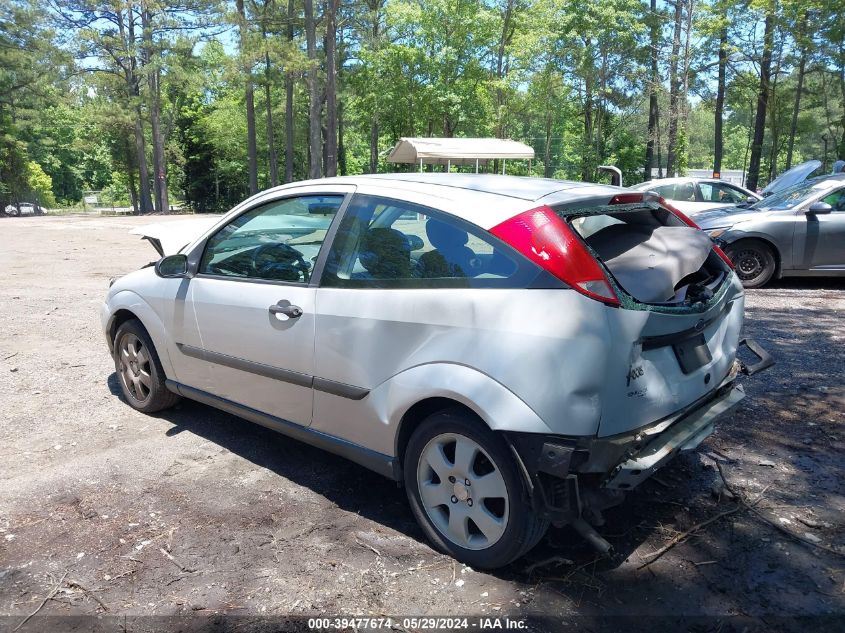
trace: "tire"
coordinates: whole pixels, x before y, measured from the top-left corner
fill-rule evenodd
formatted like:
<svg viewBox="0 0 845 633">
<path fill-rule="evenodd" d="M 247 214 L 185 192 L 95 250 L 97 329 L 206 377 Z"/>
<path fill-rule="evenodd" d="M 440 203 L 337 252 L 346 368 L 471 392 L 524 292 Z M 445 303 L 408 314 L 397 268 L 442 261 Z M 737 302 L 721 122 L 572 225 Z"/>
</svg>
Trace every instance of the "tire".
<svg viewBox="0 0 845 633">
<path fill-rule="evenodd" d="M 753 240 L 743 240 L 730 245 L 725 252 L 735 265 L 735 270 L 745 288 L 758 288 L 763 286 L 771 280 L 775 273 L 777 267 L 774 253 L 770 247 L 761 241 Z"/>
<path fill-rule="evenodd" d="M 12 217 L 20 217 L 21 213 L 19 209 L 18 208 L 13 206 L 11 211 L 8 214 Z"/>
<path fill-rule="evenodd" d="M 114 338 L 114 354 L 115 368 L 124 398 L 131 407 L 144 413 L 152 413 L 174 406 L 181 398 L 165 387 L 165 375 L 155 348 L 145 328 L 138 319 L 130 319 L 119 326 Z"/>
<path fill-rule="evenodd" d="M 549 523 L 537 516 L 525 501 L 522 482 L 513 457 L 504 441 L 474 416 L 457 408 L 433 413 L 417 427 L 408 442 L 404 460 L 405 486 L 413 514 L 435 548 L 474 568 L 491 569 L 501 567 L 522 556 L 535 546 L 547 531 Z"/>
</svg>

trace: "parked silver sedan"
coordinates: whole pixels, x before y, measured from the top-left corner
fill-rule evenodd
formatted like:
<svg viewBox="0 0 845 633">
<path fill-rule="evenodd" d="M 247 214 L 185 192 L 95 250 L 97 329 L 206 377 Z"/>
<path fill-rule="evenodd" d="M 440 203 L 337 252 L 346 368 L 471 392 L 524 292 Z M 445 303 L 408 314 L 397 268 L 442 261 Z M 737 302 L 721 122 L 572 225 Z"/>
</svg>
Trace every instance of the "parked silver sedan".
<svg viewBox="0 0 845 633">
<path fill-rule="evenodd" d="M 759 287 L 774 279 L 791 276 L 845 276 L 845 175 L 828 175 L 801 182 L 773 194 L 750 206 L 737 206 L 703 212 L 695 217 L 695 222 L 717 240 L 735 264 L 737 273 L 746 287 Z"/>
<path fill-rule="evenodd" d="M 146 236 L 165 256 L 156 263 L 114 281 L 102 307 L 102 324 L 125 400 L 142 413 L 163 410 L 183 396 L 210 405 L 341 455 L 404 484 L 415 517 L 436 547 L 477 568 L 492 568 L 511 562 L 535 545 L 551 523 L 570 524 L 604 552 L 609 546 L 589 524 L 601 522 L 601 513 L 681 451 L 694 448 L 714 430 L 714 421 L 744 397 L 736 375 L 766 367 L 766 356 L 750 369 L 737 361 L 745 293 L 723 252 L 705 234 L 650 195 L 600 185 L 488 175 L 399 174 L 326 179 L 286 185 L 258 194 L 213 223 L 201 222 L 190 236 L 181 222 L 168 240 L 160 223 Z"/>
</svg>

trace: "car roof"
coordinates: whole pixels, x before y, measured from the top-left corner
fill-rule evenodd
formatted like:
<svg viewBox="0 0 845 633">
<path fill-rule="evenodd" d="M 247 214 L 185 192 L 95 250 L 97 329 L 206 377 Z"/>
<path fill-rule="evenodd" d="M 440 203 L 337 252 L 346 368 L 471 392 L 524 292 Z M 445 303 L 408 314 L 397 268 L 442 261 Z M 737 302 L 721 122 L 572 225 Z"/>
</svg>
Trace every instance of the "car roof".
<svg viewBox="0 0 845 633">
<path fill-rule="evenodd" d="M 599 200 L 598 204 L 606 204 L 614 195 L 628 190 L 608 185 L 541 178 L 484 174 L 407 173 L 334 177 L 291 183 L 257 194 L 262 199 L 271 198 L 290 189 L 302 187 L 314 188 L 346 187 L 353 186 L 358 193 L 400 199 L 431 207 L 462 218 L 487 230 L 521 212 L 542 205 L 564 205 L 579 201 Z"/>
<path fill-rule="evenodd" d="M 706 183 L 711 182 L 725 184 L 742 188 L 727 180 L 718 178 L 676 177 L 671 178 L 666 178 L 654 179 L 640 183 L 631 186 L 631 188 L 638 189 L 645 187 L 652 186 L 688 183 Z"/>
<path fill-rule="evenodd" d="M 313 181 L 312 184 L 339 182 L 357 184 L 366 182 L 373 183 L 383 182 L 393 188 L 400 188 L 418 191 L 424 187 L 440 187 L 464 190 L 509 197 L 529 201 L 535 201 L 552 194 L 571 189 L 581 188 L 585 186 L 606 187 L 599 184 L 531 177 L 491 174 L 431 173 L 410 173 L 377 174 L 331 178 Z"/>
</svg>

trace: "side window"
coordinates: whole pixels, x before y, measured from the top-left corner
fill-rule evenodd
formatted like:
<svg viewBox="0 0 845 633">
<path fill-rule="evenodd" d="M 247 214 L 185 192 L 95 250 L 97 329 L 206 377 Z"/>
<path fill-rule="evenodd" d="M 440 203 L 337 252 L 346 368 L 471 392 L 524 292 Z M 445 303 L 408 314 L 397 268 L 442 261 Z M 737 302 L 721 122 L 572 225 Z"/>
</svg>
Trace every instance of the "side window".
<svg viewBox="0 0 845 633">
<path fill-rule="evenodd" d="M 321 285 L 341 287 L 399 288 L 466 287 L 511 287 L 517 278 L 530 273 L 503 247 L 496 245 L 482 233 L 447 215 L 410 203 L 372 196 L 356 195 L 347 210 L 329 253 Z"/>
<path fill-rule="evenodd" d="M 717 183 L 701 183 L 700 188 L 704 202 L 709 202 L 729 204 L 739 204 L 745 202 L 745 197 L 742 192 L 728 185 Z"/>
<path fill-rule="evenodd" d="M 703 202 L 719 202 L 719 193 L 715 185 L 711 183 L 699 183 L 699 188 L 702 198 Z"/>
<path fill-rule="evenodd" d="M 830 204 L 834 212 L 845 212 L 845 189 L 840 189 L 830 194 L 821 200 L 828 204 Z"/>
<path fill-rule="evenodd" d="M 208 240 L 198 273 L 227 277 L 307 283 L 328 229 L 343 200 L 341 195 L 312 195 L 273 201 L 245 212 L 226 225 Z"/>
<path fill-rule="evenodd" d="M 671 199 L 679 201 L 688 201 L 692 202 L 696 201 L 695 186 L 690 181 L 685 183 L 681 183 L 674 185 L 674 192 Z"/>
<path fill-rule="evenodd" d="M 674 199 L 674 186 L 670 185 L 663 185 L 661 186 L 654 187 L 650 189 L 657 193 L 661 197 L 668 200 Z"/>
</svg>

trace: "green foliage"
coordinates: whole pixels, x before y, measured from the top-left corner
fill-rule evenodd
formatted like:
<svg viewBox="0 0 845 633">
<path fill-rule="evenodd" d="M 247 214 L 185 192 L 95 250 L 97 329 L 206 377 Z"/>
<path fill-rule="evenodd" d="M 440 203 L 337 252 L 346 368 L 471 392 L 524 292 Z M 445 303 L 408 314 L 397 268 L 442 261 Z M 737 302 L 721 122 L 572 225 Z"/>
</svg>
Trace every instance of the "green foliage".
<svg viewBox="0 0 845 633">
<path fill-rule="evenodd" d="M 281 173 L 289 163 L 295 179 L 305 178 L 308 162 L 308 95 L 303 74 L 308 69 L 300 0 L 289 17 L 287 2 L 245 1 L 247 31 L 237 47 L 217 31 L 235 23 L 234 3 L 94 0 L 66 0 L 62 12 L 49 12 L 35 0 L 6 0 L 0 9 L 0 202 L 32 192 L 66 202 L 79 201 L 84 190 L 101 188 L 127 205 L 140 188 L 139 157 L 146 161 L 153 181 L 153 105 L 158 109 L 170 197 L 183 199 L 195 211 L 225 211 L 247 195 L 248 171 L 245 85 L 251 80 L 254 90 L 260 188 L 270 186 L 266 112 L 272 113 L 275 149 Z M 660 0 L 654 15 L 645 0 L 342 0 L 338 15 L 338 100 L 342 107 L 342 163 L 348 175 L 369 171 L 372 150 L 378 171 L 406 169 L 386 162 L 389 150 L 401 136 L 500 136 L 522 140 L 536 149 L 534 162 L 508 164 L 508 172 L 573 179 L 594 179 L 597 164 L 617 164 L 627 184 L 642 179 L 651 77 L 649 24 L 660 25 L 657 97 L 660 111 L 659 152 L 665 164 L 669 116 L 668 94 L 673 2 Z M 784 167 L 802 49 L 807 52 L 805 78 L 794 133 L 793 164 L 807 158 L 827 158 L 828 166 L 845 147 L 845 12 L 829 0 L 780 0 L 776 5 L 776 55 L 763 152 L 763 171 L 775 174 Z M 759 86 L 760 26 L 772 0 L 704 0 L 694 3 L 688 74 L 689 100 L 682 107 L 676 151 L 678 172 L 710 168 L 714 161 L 716 56 L 722 29 L 727 27 L 729 63 L 725 101 L 722 169 L 745 169 Z M 317 34 L 321 105 L 326 97 L 325 16 L 318 15 Z M 285 119 L 289 113 L 293 124 L 293 153 L 286 156 Z M 293 111 L 286 112 L 286 81 L 293 78 Z M 320 123 L 325 130 L 327 112 L 323 106 Z M 148 31 L 141 29 L 145 9 Z M 319 14 L 327 5 L 315 2 Z"/>
<path fill-rule="evenodd" d="M 39 164 L 34 161 L 28 161 L 26 168 L 26 183 L 30 193 L 35 197 L 35 201 L 41 205 L 47 207 L 55 206 L 56 202 L 52 190 L 52 180 L 50 176 L 46 174 Z"/>
</svg>

